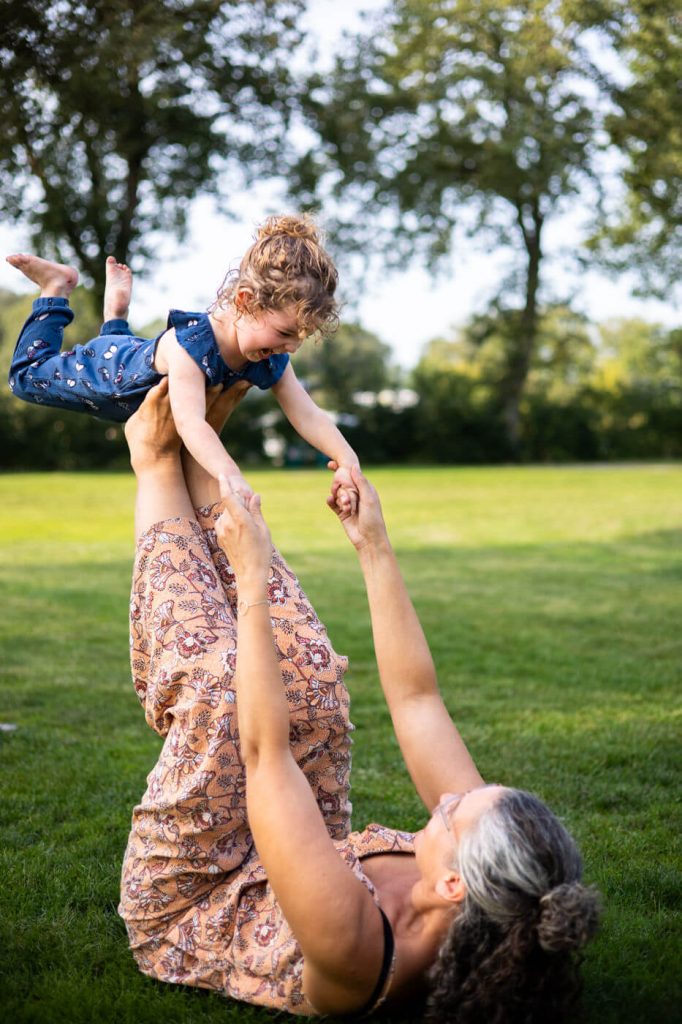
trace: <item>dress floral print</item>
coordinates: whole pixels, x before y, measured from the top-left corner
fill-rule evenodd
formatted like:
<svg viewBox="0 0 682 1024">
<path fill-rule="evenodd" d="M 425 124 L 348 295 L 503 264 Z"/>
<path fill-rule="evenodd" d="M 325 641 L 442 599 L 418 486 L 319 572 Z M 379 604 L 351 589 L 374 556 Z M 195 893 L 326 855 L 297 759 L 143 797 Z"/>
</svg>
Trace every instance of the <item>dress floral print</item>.
<svg viewBox="0 0 682 1024">
<path fill-rule="evenodd" d="M 147 790 L 135 810 L 122 873 L 120 912 L 125 921 L 133 953 L 141 970 L 159 980 L 205 987 L 248 1002 L 305 1015 L 316 1013 L 302 992 L 302 953 L 281 911 L 253 845 L 246 815 L 244 769 L 240 759 L 235 689 L 237 591 L 234 575 L 214 536 L 215 508 L 198 509 L 198 521 L 182 518 L 160 522 L 141 537 L 136 555 L 131 598 L 131 662 L 135 688 L 150 726 L 166 739 L 158 761 L 147 778 Z M 343 680 L 348 661 L 333 650 L 325 629 L 282 557 L 274 552 L 268 588 L 273 633 L 290 713 L 290 740 L 293 753 L 310 784 L 340 856 L 377 899 L 372 884 L 362 870 L 362 857 L 385 852 L 413 852 L 412 836 L 373 824 L 360 833 L 350 833 L 349 781 L 351 732 L 348 694 Z"/>
</svg>

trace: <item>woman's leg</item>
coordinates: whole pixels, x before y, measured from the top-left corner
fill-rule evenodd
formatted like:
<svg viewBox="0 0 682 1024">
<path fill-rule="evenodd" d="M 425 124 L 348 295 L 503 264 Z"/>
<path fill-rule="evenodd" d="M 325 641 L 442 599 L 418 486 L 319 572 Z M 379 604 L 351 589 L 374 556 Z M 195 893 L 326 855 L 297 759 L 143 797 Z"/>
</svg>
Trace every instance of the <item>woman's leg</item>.
<svg viewBox="0 0 682 1024">
<path fill-rule="evenodd" d="M 236 619 L 237 608 L 236 587 L 234 574 L 222 549 L 218 546 L 213 525 L 221 510 L 218 482 L 191 455 L 184 447 L 182 453 L 183 472 L 196 517 L 204 533 L 214 566 L 221 580 L 226 598 Z M 207 393 L 207 403 L 206 420 L 219 436 L 226 422 L 251 386 L 245 382 L 240 382 L 225 391 L 220 388 L 212 388 Z"/>
<path fill-rule="evenodd" d="M 166 740 L 157 763 L 147 778 L 147 789 L 135 811 L 123 868 L 120 911 L 127 924 L 131 945 L 142 969 L 163 978 L 165 970 L 161 961 L 169 948 L 160 939 L 186 913 L 193 915 L 218 883 L 242 864 L 252 848 L 244 800 L 244 773 L 239 754 L 233 677 L 236 653 L 236 627 L 200 529 L 194 517 L 181 468 L 180 445 L 167 400 L 167 384 L 165 380 L 147 396 L 139 412 L 130 419 L 125 430 L 139 484 L 136 511 L 137 546 L 131 600 L 131 661 L 136 692 L 145 710 L 147 721 Z"/>
<path fill-rule="evenodd" d="M 165 376 L 160 383 L 150 391 L 137 413 L 127 421 L 124 430 L 131 454 L 131 464 L 136 476 L 137 484 L 135 511 L 135 535 L 136 541 L 155 524 L 167 519 L 178 517 L 195 518 L 183 472 L 180 456 L 182 442 L 176 431 L 168 399 L 168 380 Z"/>
</svg>

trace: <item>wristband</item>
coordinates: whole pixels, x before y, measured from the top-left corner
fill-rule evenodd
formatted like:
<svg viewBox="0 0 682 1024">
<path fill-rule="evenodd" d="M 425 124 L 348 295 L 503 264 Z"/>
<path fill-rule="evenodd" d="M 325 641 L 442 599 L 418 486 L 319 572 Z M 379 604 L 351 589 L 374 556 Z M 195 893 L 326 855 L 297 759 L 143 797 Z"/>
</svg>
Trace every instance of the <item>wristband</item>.
<svg viewBox="0 0 682 1024">
<path fill-rule="evenodd" d="M 244 616 L 247 614 L 249 609 L 256 606 L 269 604 L 269 600 L 265 599 L 260 601 L 250 603 L 245 600 L 247 599 L 243 599 L 238 601 L 238 612 Z"/>
</svg>

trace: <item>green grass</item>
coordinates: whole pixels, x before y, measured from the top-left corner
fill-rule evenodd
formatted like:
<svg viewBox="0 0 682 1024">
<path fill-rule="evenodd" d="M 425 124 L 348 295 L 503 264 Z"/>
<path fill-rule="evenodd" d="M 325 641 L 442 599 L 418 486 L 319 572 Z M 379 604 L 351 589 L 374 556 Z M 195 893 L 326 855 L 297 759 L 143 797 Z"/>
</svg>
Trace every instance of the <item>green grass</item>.
<svg viewBox="0 0 682 1024">
<path fill-rule="evenodd" d="M 582 843 L 588 878 L 601 887 L 607 909 L 601 934 L 587 954 L 585 999 L 581 1019 L 591 1024 L 673 1022 L 680 1004 L 679 845 L 681 516 L 682 468 L 662 465 L 549 469 L 399 469 L 373 472 L 406 577 L 431 644 L 446 699 L 486 777 L 535 790 L 560 812 Z M 141 794 L 161 741 L 145 725 L 128 674 L 126 608 L 132 552 L 132 477 L 88 474 L 0 476 L 0 578 L 2 590 L 0 721 L 17 723 L 17 732 L 0 735 L 1 776 L 0 999 L 4 1020 L 41 1022 L 164 1022 L 266 1022 L 272 1015 L 198 991 L 154 983 L 136 972 L 116 910 L 119 873 L 132 807 Z M 326 481 L 318 472 L 254 474 L 274 536 L 328 626 L 337 650 L 350 655 L 355 735 L 353 790 L 355 828 L 374 820 L 414 829 L 423 823 L 422 812 L 403 771 L 377 687 L 363 588 L 353 553 L 322 503 Z"/>
</svg>

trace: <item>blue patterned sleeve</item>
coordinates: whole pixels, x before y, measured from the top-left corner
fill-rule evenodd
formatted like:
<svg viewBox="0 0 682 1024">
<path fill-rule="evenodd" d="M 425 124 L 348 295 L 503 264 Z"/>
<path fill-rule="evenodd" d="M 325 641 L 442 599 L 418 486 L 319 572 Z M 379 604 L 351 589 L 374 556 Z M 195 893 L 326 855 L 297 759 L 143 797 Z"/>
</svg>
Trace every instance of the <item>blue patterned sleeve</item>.
<svg viewBox="0 0 682 1024">
<path fill-rule="evenodd" d="M 209 319 L 205 313 L 187 312 L 173 309 L 169 311 L 168 326 L 175 328 L 177 342 L 194 360 L 206 377 L 209 386 L 223 382 L 226 367 L 221 358 Z"/>
</svg>

